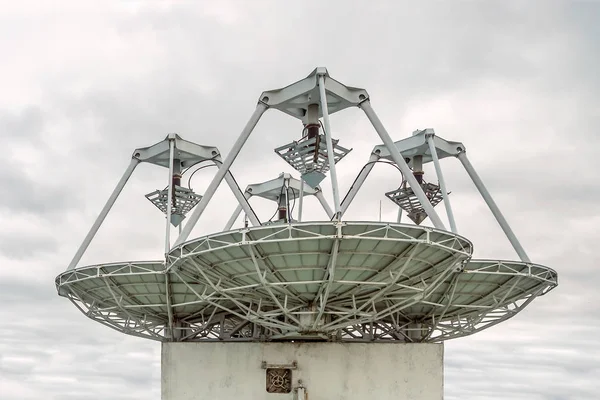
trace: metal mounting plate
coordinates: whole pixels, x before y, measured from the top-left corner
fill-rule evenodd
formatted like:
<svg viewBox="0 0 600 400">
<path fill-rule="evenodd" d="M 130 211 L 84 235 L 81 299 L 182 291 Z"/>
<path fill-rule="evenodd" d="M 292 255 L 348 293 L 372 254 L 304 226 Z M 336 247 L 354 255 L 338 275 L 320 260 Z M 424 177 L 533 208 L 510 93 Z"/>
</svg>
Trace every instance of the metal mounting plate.
<svg viewBox="0 0 600 400">
<path fill-rule="evenodd" d="M 439 159 L 450 157 L 454 157 L 467 148 L 460 142 L 456 142 L 448 141 L 434 134 L 433 129 L 425 129 L 410 137 L 394 142 L 400 153 L 405 159 L 409 159 L 408 164 L 412 168 L 412 157 L 419 155 L 423 156 L 423 163 L 427 163 L 433 161 L 428 144 L 427 145 L 426 136 L 431 136 L 437 151 Z M 373 153 L 377 154 L 382 158 L 393 162 L 393 160 L 387 148 L 383 145 L 378 145 L 373 149 Z"/>
<path fill-rule="evenodd" d="M 281 111 L 296 118 L 300 119 L 305 123 L 309 122 L 305 119 L 308 105 L 319 103 L 320 96 L 319 94 L 318 79 L 319 75 L 325 76 L 325 89 L 327 97 L 327 102 L 329 115 L 352 106 L 356 106 L 362 102 L 369 98 L 367 91 L 363 89 L 346 86 L 330 77 L 329 74 L 325 68 L 316 68 L 306 78 L 280 89 L 266 91 L 261 94 L 259 101 L 273 108 Z M 319 117 L 322 117 L 322 110 L 319 109 Z"/>
<path fill-rule="evenodd" d="M 175 145 L 175 158 L 181 161 L 181 167 L 186 168 L 198 162 L 215 159 L 220 156 L 220 152 L 216 147 L 199 145 L 183 139 L 178 134 L 170 134 L 164 140 L 149 147 L 136 149 L 133 154 L 133 157 L 141 161 L 169 168 L 169 141 L 174 139 Z"/>
<path fill-rule="evenodd" d="M 246 192 L 251 194 L 254 197 L 259 197 L 274 201 L 278 200 L 282 193 L 282 189 L 286 182 L 290 189 L 294 191 L 294 197 L 298 197 L 301 189 L 302 181 L 292 177 L 290 174 L 282 173 L 277 178 L 261 183 L 247 185 Z M 304 189 L 303 196 L 311 195 L 315 195 L 318 191 L 305 184 L 304 185 Z"/>
</svg>

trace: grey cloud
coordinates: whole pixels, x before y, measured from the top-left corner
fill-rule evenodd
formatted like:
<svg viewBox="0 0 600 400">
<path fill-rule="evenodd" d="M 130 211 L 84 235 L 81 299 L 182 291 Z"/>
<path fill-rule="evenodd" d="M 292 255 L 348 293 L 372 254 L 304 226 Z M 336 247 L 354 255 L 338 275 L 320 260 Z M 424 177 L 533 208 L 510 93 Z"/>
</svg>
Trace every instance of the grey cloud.
<svg viewBox="0 0 600 400">
<path fill-rule="evenodd" d="M 23 109 L 18 113 L 8 112 L 0 112 L 0 136 L 6 140 L 10 138 L 10 139 L 18 141 L 28 140 L 35 143 L 42 133 L 43 132 L 44 124 L 43 114 L 39 106 L 30 106 Z"/>
<path fill-rule="evenodd" d="M 3 189 L 0 204 L 0 210 L 5 209 L 12 213 L 53 213 L 73 205 L 77 197 L 77 191 L 73 188 L 61 187 L 62 182 L 57 182 L 56 177 L 50 177 L 47 173 L 52 171 L 51 165 L 43 165 L 48 159 L 39 160 L 39 155 L 43 154 L 50 159 L 51 164 L 59 160 L 52 155 L 52 150 L 44 140 L 44 132 L 46 128 L 44 110 L 39 106 L 27 106 L 19 112 L 0 111 L 0 137 L 4 141 L 11 140 L 11 146 L 0 161 L 0 185 Z M 32 164 L 32 172 L 28 171 Z"/>
<path fill-rule="evenodd" d="M 58 239 L 55 237 L 49 237 L 47 233 L 43 236 L 34 234 L 26 235 L 21 234 L 17 235 L 3 232 L 0 236 L 0 253 L 7 257 L 20 259 L 25 258 L 30 258 L 42 256 L 46 253 L 54 251 L 58 245 Z M 35 226 L 31 226 L 30 230 L 34 231 L 37 230 Z"/>
<path fill-rule="evenodd" d="M 0 299 L 4 305 L 0 312 L 0 317 L 5 321 L 0 328 L 0 375 L 7 383 L 3 385 L 3 395 L 16 398 L 35 399 L 43 392 L 52 393 L 52 398 L 98 398 L 121 392 L 121 399 L 133 399 L 141 396 L 157 396 L 157 387 L 150 389 L 155 381 L 150 371 L 156 375 L 158 366 L 157 359 L 159 348 L 156 344 L 126 338 L 103 327 L 98 332 L 94 323 L 74 309 L 64 308 L 64 299 L 57 297 L 52 286 L 14 282 L 0 285 Z M 27 388 L 32 387 L 38 391 L 29 396 Z M 131 390 L 125 389 L 132 384 Z"/>
<path fill-rule="evenodd" d="M 13 46 L 6 46 L 7 59 L 21 60 L 11 73 L 21 90 L 12 94 L 10 82 L 3 77 L 5 110 L 0 110 L 0 136 L 12 149 L 37 148 L 26 174 L 11 159 L 0 160 L 1 225 L 6 233 L 0 236 L 0 256 L 12 264 L 0 266 L 0 384 L 7 399 L 136 399 L 159 398 L 159 344 L 121 335 L 92 321 L 55 293 L 52 278 L 63 270 L 124 169 L 133 149 L 155 143 L 172 131 L 198 143 L 218 146 L 225 155 L 251 114 L 260 93 L 303 78 L 317 65 L 326 65 L 335 79 L 368 89 L 375 109 L 394 138 L 402 138 L 416 128 L 433 127 L 444 139 L 464 141 L 475 166 L 533 259 L 559 270 L 560 286 L 511 320 L 483 332 L 446 343 L 446 399 L 594 399 L 600 347 L 595 334 L 600 327 L 595 248 L 598 178 L 594 162 L 598 143 L 597 39 L 596 4 L 525 4 L 518 2 L 446 5 L 432 2 L 410 7 L 388 2 L 368 5 L 314 1 L 292 9 L 280 2 L 220 3 L 209 9 L 185 2 L 160 8 L 150 1 L 135 11 L 120 6 L 111 10 L 79 8 L 56 17 L 59 25 L 21 11 L 20 18 L 29 24 L 3 24 L 28 49 L 28 54 L 49 64 L 42 69 L 31 68 Z M 162 256 L 163 217 L 141 196 L 165 183 L 163 171 L 140 168 L 91 246 L 83 263 Z M 265 115 L 232 169 L 241 185 L 263 181 L 288 168 L 271 150 L 300 136 L 300 124 L 272 110 Z M 474 241 L 479 255 L 515 258 L 514 253 L 466 176 L 454 162 L 447 175 L 460 232 Z M 335 137 L 355 149 L 340 165 L 340 185 L 347 188 L 379 139 L 358 109 L 331 117 Z M 376 218 L 379 196 L 399 185 L 399 174 L 378 166 L 349 211 L 348 218 Z M 200 222 L 204 232 L 219 229 L 236 206 L 227 188 L 222 188 Z M 38 232 L 21 219 L 32 214 L 42 227 Z M 211 175 L 208 171 L 194 180 L 201 192 Z M 26 248 L 44 249 L 24 258 Z M 384 210 L 393 217 L 393 205 L 384 202 Z M 55 36 L 42 34 L 51 25 Z M 507 153 L 513 154 L 516 162 L 507 162 Z M 272 209 L 257 205 L 267 215 Z"/>
</svg>

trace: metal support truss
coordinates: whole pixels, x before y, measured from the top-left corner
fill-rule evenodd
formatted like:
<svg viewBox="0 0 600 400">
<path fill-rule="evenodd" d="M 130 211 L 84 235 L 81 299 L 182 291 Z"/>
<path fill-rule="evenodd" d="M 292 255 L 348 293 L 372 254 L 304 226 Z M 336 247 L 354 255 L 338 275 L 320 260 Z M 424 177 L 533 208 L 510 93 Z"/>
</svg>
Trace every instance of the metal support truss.
<svg viewBox="0 0 600 400">
<path fill-rule="evenodd" d="M 249 204 L 248 200 L 242 192 L 231 172 L 228 171 L 225 175 L 224 179 L 230 188 L 239 204 L 244 211 L 248 219 L 249 219 L 253 226 L 259 226 L 262 224 Z"/>
<path fill-rule="evenodd" d="M 524 262 L 531 262 L 528 256 L 513 232 L 505 218 L 477 173 L 468 159 L 465 151 L 461 151 L 457 156 L 486 203 L 510 242 L 520 259 Z"/>
<path fill-rule="evenodd" d="M 325 82 L 325 78 L 328 72 L 324 68 L 318 69 L 317 76 L 318 74 L 319 89 L 321 110 L 323 117 L 324 126 L 323 128 L 326 140 L 328 160 L 331 177 L 332 191 L 333 195 L 335 212 L 334 219 L 338 220 L 341 216 L 340 205 L 339 191 L 335 161 L 335 157 L 331 133 L 326 91 Z"/>
<path fill-rule="evenodd" d="M 141 161 L 134 155 L 129 165 L 113 191 L 105 205 L 96 219 L 70 263 L 67 269 L 70 270 L 74 268 L 78 264 L 103 222 L 110 211 L 116 200 L 137 166 Z"/>
<path fill-rule="evenodd" d="M 242 211 L 242 207 L 239 203 L 230 218 L 227 222 L 223 230 L 223 231 L 227 231 L 231 229 L 237 219 Z M 252 194 L 246 191 L 244 194 L 245 199 L 248 200 L 252 197 Z"/>
<path fill-rule="evenodd" d="M 394 143 L 373 109 L 368 99 L 365 99 L 360 105 L 360 107 L 366 114 L 375 129 L 384 143 L 392 158 L 402 172 L 405 179 L 406 179 L 435 227 L 439 229 L 445 229 L 444 225 L 423 191 L 421 187 L 407 164 L 396 147 Z"/>
<path fill-rule="evenodd" d="M 217 166 L 221 166 L 219 150 L 214 147 L 203 146 L 184 140 L 176 134 L 169 134 L 166 139 L 149 147 L 136 149 L 133 153 L 130 164 L 119 181 L 70 263 L 67 269 L 70 270 L 76 267 L 128 181 L 138 164 L 143 162 L 167 168 L 169 172 L 169 182 L 164 203 L 159 192 L 157 198 L 153 197 L 156 191 L 147 196 L 154 204 L 166 214 L 165 243 L 165 255 L 170 249 L 170 231 L 171 217 L 173 213 L 173 202 L 174 194 L 184 190 L 174 185 L 173 178 L 174 172 L 179 172 L 181 167 L 190 167 L 204 161 L 214 162 Z M 260 222 L 249 205 L 230 172 L 226 170 L 219 169 L 224 176 L 228 184 L 242 208 L 248 215 L 254 225 L 260 225 Z M 191 196 L 200 197 L 187 189 L 186 195 L 191 198 Z M 191 200 L 190 207 L 195 203 Z M 183 214 L 178 217 L 183 218 Z"/>
<path fill-rule="evenodd" d="M 276 178 L 265 182 L 248 185 L 244 193 L 245 199 L 249 200 L 252 197 L 260 197 L 281 204 L 281 196 L 286 197 L 284 202 L 286 210 L 288 223 L 294 221 L 291 208 L 289 208 L 289 204 L 298 200 L 298 220 L 301 220 L 303 197 L 311 195 L 316 197 L 320 190 L 318 187 L 314 189 L 309 186 L 302 180 L 295 179 L 290 174 L 282 173 Z M 230 230 L 239 216 L 242 210 L 241 205 L 238 205 L 224 227 L 224 231 Z M 325 210 L 331 219 L 330 211 L 328 204 Z M 288 198 L 290 190 L 292 193 L 292 199 Z"/>
<path fill-rule="evenodd" d="M 191 241 L 170 255 L 166 267 L 162 262 L 114 264 L 86 267 L 66 272 L 56 279 L 60 295 L 74 298 L 87 314 L 127 333 L 164 340 L 204 340 L 197 329 L 215 314 L 226 315 L 238 322 L 258 325 L 263 338 L 286 338 L 305 335 L 304 330 L 314 331 L 317 337 L 333 340 L 338 334 L 338 330 L 357 321 L 369 321 L 391 312 L 383 303 L 403 294 L 411 296 L 408 306 L 439 285 L 438 281 L 454 270 L 447 256 L 453 255 L 465 260 L 470 255 L 471 245 L 465 239 L 425 228 L 405 226 L 401 228 L 383 223 L 354 224 L 334 222 L 317 224 L 311 223 L 264 226 L 222 233 Z M 296 258 L 315 257 L 318 262 L 313 266 L 298 264 Z M 385 252 L 386 243 L 396 243 L 388 249 L 406 249 L 398 254 Z M 319 255 L 328 242 L 330 249 L 327 256 Z M 417 271 L 422 271 L 413 281 L 410 277 Z M 355 263 L 360 259 L 366 260 L 363 266 Z M 366 253 L 362 248 L 378 249 Z M 281 265 L 288 265 L 288 269 L 281 269 Z"/>
<path fill-rule="evenodd" d="M 317 68 L 308 77 L 281 89 L 263 92 L 253 113 L 224 161 L 216 148 L 196 145 L 172 134 L 156 145 L 136 150 L 127 169 L 69 265 L 55 280 L 59 295 L 67 298 L 86 316 L 122 333 L 162 341 L 238 341 L 311 340 L 361 342 L 437 342 L 478 332 L 514 316 L 537 297 L 557 286 L 557 275 L 552 269 L 531 262 L 467 157 L 462 143 L 443 140 L 430 129 L 415 131 L 412 136 L 394 143 L 371 105 L 369 95 L 364 89 L 349 87 L 331 78 L 324 68 Z M 75 268 L 138 164 L 144 161 L 169 169 L 169 186 L 150 199 L 166 215 L 165 260 L 103 264 Z M 473 260 L 472 242 L 458 235 L 440 159 L 458 157 L 522 261 Z M 242 193 L 230 169 L 267 108 L 279 110 L 302 121 L 305 130 L 301 140 L 276 149 L 276 153 L 304 176 L 299 181 L 286 172 L 269 181 L 248 185 Z M 350 107 L 361 107 L 383 143 L 376 146 L 341 202 L 335 164 L 349 151 L 333 141 L 329 115 Z M 402 173 L 401 188 L 388 194 L 400 206 L 396 222 L 355 222 L 341 220 L 378 161 L 391 164 Z M 223 231 L 190 239 L 190 234 L 224 179 L 238 202 Z M 218 169 L 203 196 L 196 195 L 184 206 L 177 202 L 180 173 L 204 161 L 215 163 Z M 262 224 L 249 203 L 250 197 L 261 197 L 277 203 L 276 217 Z M 331 221 L 303 221 L 304 196 L 315 196 Z M 331 173 L 333 210 L 318 184 L 327 171 Z M 423 163 L 433 162 L 440 186 L 423 181 Z M 443 200 L 451 232 L 447 231 L 433 207 Z M 435 228 L 400 223 L 404 207 L 407 217 L 418 224 L 428 215 Z M 172 217 L 180 230 L 178 238 L 171 244 Z M 242 229 L 232 229 L 242 212 L 246 213 Z M 188 210 L 191 214 L 185 225 L 179 224 Z"/>
<path fill-rule="evenodd" d="M 345 213 L 352 202 L 368 176 L 372 170 L 375 164 L 380 158 L 378 152 L 373 152 L 370 157 L 366 165 L 363 167 L 341 203 L 341 215 L 346 214 Z"/>
<path fill-rule="evenodd" d="M 437 152 L 433 138 L 433 134 L 426 134 L 426 139 L 431 155 L 435 168 L 443 198 L 444 204 L 447 214 L 450 226 L 452 232 L 457 233 L 457 229 L 451 205 L 442 170 L 440 165 L 438 156 Z"/>
<path fill-rule="evenodd" d="M 327 202 L 320 188 L 318 187 L 317 186 L 315 195 L 319 201 L 321 205 L 331 220 L 334 219 L 335 216 L 333 211 Z"/>
<path fill-rule="evenodd" d="M 171 223 L 173 199 L 174 183 L 173 175 L 174 163 L 175 142 L 175 138 L 170 137 L 168 138 L 169 144 L 169 152 L 168 183 L 169 181 L 168 188 L 166 208 L 166 220 L 165 243 L 165 250 L 164 252 L 165 256 L 169 253 L 170 247 L 170 239 Z"/>
<path fill-rule="evenodd" d="M 305 185 L 303 181 L 300 185 L 299 197 L 298 202 L 299 200 L 298 209 L 298 216 L 297 218 L 298 222 L 301 222 L 302 220 L 303 204 L 305 189 Z"/>
<path fill-rule="evenodd" d="M 221 166 L 206 190 L 202 199 L 190 216 L 188 221 L 185 225 L 173 246 L 176 247 L 186 241 L 197 222 L 209 203 L 221 182 L 228 173 L 231 166 L 256 125 L 268 107 L 265 103 L 259 102 L 253 114 Z M 247 217 L 251 218 L 251 214 Z M 260 222 L 254 221 L 258 224 Z"/>
<path fill-rule="evenodd" d="M 359 225 L 333 225 L 317 234 L 314 225 L 288 226 L 253 228 L 253 233 L 224 233 L 186 243 L 185 255 L 173 258 L 174 263 L 166 269 L 162 262 L 111 264 L 87 267 L 62 273 L 55 281 L 60 294 L 70 299 L 85 315 L 123 333 L 157 340 L 184 341 L 258 341 L 310 337 L 334 341 L 367 341 L 437 342 L 478 332 L 514 316 L 535 298 L 553 289 L 557 283 L 556 273 L 549 268 L 524 262 L 468 259 L 469 249 L 459 250 L 469 243 L 422 229 L 403 230 L 384 224 L 373 230 L 353 235 Z M 275 269 L 271 262 L 281 257 L 290 257 L 292 253 L 271 254 L 266 250 L 275 236 L 283 238 L 282 232 L 290 237 L 276 241 L 282 250 L 301 242 L 307 257 L 314 253 L 309 244 L 326 238 L 334 245 L 327 258 L 327 269 L 316 275 L 319 265 L 309 270 L 305 266 L 290 264 L 290 271 Z M 350 267 L 343 260 L 361 255 L 349 245 L 352 241 L 389 240 L 395 237 L 405 245 L 403 251 L 378 268 L 372 266 Z M 245 255 L 234 262 L 243 269 L 234 274 L 229 273 L 231 262 L 219 256 L 229 248 L 242 248 Z M 430 253 L 436 247 L 439 257 L 424 259 L 422 254 Z M 370 259 L 386 259 L 386 255 L 372 251 Z M 220 261 L 209 266 L 203 261 L 206 256 Z M 361 270 L 365 277 L 361 280 L 350 277 Z M 304 291 L 312 286 L 316 298 Z M 309 307 L 316 300 L 316 308 Z M 398 237 L 401 232 L 408 237 Z"/>
</svg>

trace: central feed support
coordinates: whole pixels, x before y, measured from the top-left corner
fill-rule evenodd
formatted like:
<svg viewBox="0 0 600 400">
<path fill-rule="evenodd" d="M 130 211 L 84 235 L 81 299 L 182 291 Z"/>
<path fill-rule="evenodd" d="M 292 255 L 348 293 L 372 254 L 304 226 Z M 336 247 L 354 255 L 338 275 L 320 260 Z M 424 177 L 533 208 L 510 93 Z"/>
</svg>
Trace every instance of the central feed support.
<svg viewBox="0 0 600 400">
<path fill-rule="evenodd" d="M 162 400 L 225 400 L 234 399 L 275 400 L 280 399 L 311 400 L 443 400 L 443 344 L 325 343 L 321 342 L 249 343 L 166 343 L 162 343 Z"/>
</svg>

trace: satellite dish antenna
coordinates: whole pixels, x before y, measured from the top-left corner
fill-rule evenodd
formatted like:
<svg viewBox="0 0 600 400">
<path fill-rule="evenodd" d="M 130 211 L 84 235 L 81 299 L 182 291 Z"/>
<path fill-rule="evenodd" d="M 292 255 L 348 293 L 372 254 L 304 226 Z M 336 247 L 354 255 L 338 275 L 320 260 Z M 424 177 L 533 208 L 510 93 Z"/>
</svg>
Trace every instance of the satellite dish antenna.
<svg viewBox="0 0 600 400">
<path fill-rule="evenodd" d="M 163 342 L 163 399 L 189 398 L 189 393 L 202 393 L 203 398 L 232 398 L 248 392 L 255 398 L 267 398 L 272 393 L 288 393 L 301 400 L 310 392 L 312 400 L 336 397 L 389 399 L 421 393 L 424 398 L 440 398 L 443 385 L 441 343 L 446 340 L 470 335 L 513 317 L 536 298 L 557 286 L 557 274 L 552 269 L 532 262 L 467 157 L 466 145 L 441 138 L 431 129 L 418 130 L 405 139 L 394 142 L 373 109 L 367 91 L 336 82 L 324 68 L 317 68 L 306 78 L 281 89 L 262 92 L 254 113 L 224 160 L 216 147 L 195 144 L 173 134 L 153 146 L 134 150 L 130 164 L 66 271 L 56 278 L 58 294 L 71 300 L 87 317 L 126 334 Z M 137 165 L 144 162 L 168 169 L 166 186 L 145 196 L 166 216 L 164 260 L 77 266 L 81 258 Z M 442 168 L 442 159 L 459 159 L 519 257 L 518 261 L 473 259 L 473 243 L 459 234 Z M 230 169 L 265 110 L 278 110 L 301 121 L 296 139 L 275 149 L 275 153 L 296 170 L 299 178 L 286 173 L 260 183 L 251 184 L 241 191 Z M 334 140 L 329 116 L 350 107 L 362 108 L 382 143 L 377 143 L 348 192 L 342 198 L 337 180 L 337 170 L 350 150 L 339 131 Z M 399 169 L 389 179 L 400 184 L 384 194 L 399 207 L 398 221 L 362 221 L 346 220 L 345 215 L 375 165 L 386 162 Z M 223 230 L 199 237 L 189 237 L 224 179 L 239 202 Z M 213 179 L 201 194 L 182 184 L 182 177 L 200 163 L 217 165 Z M 273 201 L 275 214 L 259 217 L 249 203 L 255 196 Z M 312 195 L 323 210 L 321 220 L 307 220 L 302 215 Z M 320 190 L 328 177 L 332 193 L 332 207 Z M 422 165 L 433 162 L 436 177 L 425 176 Z M 447 222 L 443 221 L 434 206 L 444 202 Z M 171 241 L 171 225 L 182 227 L 176 241 Z M 234 226 L 243 211 L 248 224 Z M 420 225 L 428 217 L 434 228 Z M 402 373 L 405 378 L 399 383 L 395 373 Z M 400 223 L 404 212 L 408 223 Z"/>
</svg>

